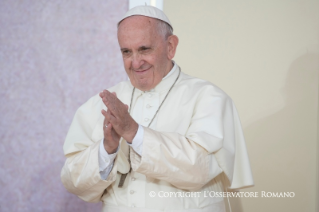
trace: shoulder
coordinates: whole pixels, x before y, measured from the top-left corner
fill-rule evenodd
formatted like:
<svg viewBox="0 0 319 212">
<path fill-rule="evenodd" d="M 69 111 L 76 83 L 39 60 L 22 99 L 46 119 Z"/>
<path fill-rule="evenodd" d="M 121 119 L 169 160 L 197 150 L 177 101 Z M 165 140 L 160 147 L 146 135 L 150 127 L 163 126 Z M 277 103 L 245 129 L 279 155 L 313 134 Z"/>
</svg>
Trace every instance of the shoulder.
<svg viewBox="0 0 319 212">
<path fill-rule="evenodd" d="M 211 82 L 210 82 L 206 80 L 194 77 L 181 72 L 181 78 L 179 81 L 178 85 L 180 89 L 184 89 L 186 92 L 190 93 L 194 96 L 203 97 L 207 97 L 211 96 L 212 97 L 216 97 L 224 99 L 231 100 L 231 99 L 227 93 L 225 92 L 220 88 Z"/>
</svg>

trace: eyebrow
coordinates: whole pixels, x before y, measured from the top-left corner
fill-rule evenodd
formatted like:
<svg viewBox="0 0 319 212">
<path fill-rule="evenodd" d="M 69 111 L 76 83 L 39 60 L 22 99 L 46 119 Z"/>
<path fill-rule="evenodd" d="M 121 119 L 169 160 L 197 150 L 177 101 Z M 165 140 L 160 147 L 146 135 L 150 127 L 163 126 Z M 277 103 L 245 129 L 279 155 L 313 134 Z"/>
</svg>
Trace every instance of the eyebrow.
<svg viewBox="0 0 319 212">
<path fill-rule="evenodd" d="M 141 46 L 137 49 L 141 50 L 139 49 L 149 49 L 152 47 L 150 46 Z M 121 48 L 120 50 L 122 51 L 129 50 L 131 49 L 125 48 Z"/>
<path fill-rule="evenodd" d="M 139 47 L 139 49 L 148 49 L 152 47 L 149 46 L 143 46 Z"/>
</svg>

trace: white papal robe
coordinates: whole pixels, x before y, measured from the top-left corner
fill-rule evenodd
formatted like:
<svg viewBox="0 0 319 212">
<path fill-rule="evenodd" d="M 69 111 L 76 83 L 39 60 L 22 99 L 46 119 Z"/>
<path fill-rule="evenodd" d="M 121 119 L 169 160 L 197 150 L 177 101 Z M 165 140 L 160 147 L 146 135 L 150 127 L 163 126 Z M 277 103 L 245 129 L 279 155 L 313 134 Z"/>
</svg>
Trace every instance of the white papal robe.
<svg viewBox="0 0 319 212">
<path fill-rule="evenodd" d="M 141 157 L 122 139 L 112 170 L 106 180 L 102 180 L 99 171 L 99 165 L 98 156 L 100 143 L 103 137 L 103 123 L 104 117 L 101 113 L 102 109 L 107 109 L 99 96 L 95 96 L 90 99 L 78 109 L 69 130 L 63 148 L 67 159 L 61 173 L 62 182 L 68 191 L 89 202 L 103 201 L 103 211 L 119 212 L 136 211 L 162 211 L 217 212 L 225 210 L 223 198 L 213 194 L 224 190 L 224 186 L 234 189 L 254 185 L 244 138 L 239 118 L 235 107 L 230 97 L 219 88 L 207 81 L 189 76 L 181 72 L 178 80 L 165 101 L 150 127 L 146 127 L 151 120 L 179 73 L 179 67 L 175 64 L 176 70 L 149 92 L 144 92 L 136 89 L 134 94 L 131 115 L 140 125 L 144 126 L 143 148 Z M 129 80 L 118 84 L 107 90 L 117 93 L 117 97 L 125 104 L 130 105 L 133 87 Z M 118 187 L 121 174 L 129 173 L 122 188 Z M 130 148 L 131 173 L 128 158 Z"/>
</svg>

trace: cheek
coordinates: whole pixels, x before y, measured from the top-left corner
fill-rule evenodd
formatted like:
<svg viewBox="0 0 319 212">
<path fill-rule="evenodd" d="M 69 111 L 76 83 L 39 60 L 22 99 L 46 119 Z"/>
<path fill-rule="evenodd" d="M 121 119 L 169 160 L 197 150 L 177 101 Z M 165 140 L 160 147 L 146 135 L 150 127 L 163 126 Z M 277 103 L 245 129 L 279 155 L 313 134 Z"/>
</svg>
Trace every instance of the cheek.
<svg viewBox="0 0 319 212">
<path fill-rule="evenodd" d="M 149 55 L 149 56 L 145 58 L 148 63 L 154 66 L 158 66 L 158 57 L 157 59 L 156 55 L 152 54 L 153 55 Z"/>
<path fill-rule="evenodd" d="M 130 60 L 126 58 L 123 58 L 123 61 L 124 67 L 127 73 L 128 71 L 129 73 L 130 65 Z"/>
</svg>

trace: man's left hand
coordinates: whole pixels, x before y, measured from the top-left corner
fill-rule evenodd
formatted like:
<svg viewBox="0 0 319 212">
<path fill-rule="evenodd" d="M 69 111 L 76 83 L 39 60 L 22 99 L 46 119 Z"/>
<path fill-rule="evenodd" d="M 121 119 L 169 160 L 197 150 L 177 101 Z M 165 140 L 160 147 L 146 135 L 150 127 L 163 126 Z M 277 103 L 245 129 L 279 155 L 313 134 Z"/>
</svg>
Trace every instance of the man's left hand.
<svg viewBox="0 0 319 212">
<path fill-rule="evenodd" d="M 108 109 L 112 113 L 107 113 L 106 111 L 102 111 L 102 112 L 105 117 L 112 125 L 117 133 L 124 138 L 127 142 L 131 143 L 136 134 L 136 133 L 138 129 L 138 125 L 128 112 L 128 106 L 124 104 L 118 99 L 116 95 L 114 95 L 105 89 L 104 91 L 100 93 L 100 98 L 101 96 L 102 100 Z"/>
</svg>

